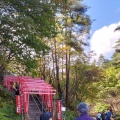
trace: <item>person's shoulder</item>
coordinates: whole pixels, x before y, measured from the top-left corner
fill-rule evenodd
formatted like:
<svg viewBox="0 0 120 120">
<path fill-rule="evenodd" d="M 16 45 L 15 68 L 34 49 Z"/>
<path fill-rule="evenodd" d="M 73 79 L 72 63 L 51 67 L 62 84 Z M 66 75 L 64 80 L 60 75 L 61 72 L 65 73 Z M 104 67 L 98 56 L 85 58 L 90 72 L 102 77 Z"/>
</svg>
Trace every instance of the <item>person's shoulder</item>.
<svg viewBox="0 0 120 120">
<path fill-rule="evenodd" d="M 96 120 L 95 116 L 94 118 L 92 117 L 91 117 L 90 116 L 90 120 Z"/>
<path fill-rule="evenodd" d="M 52 117 L 52 112 L 47 111 L 47 112 L 44 113 L 50 117 Z"/>
<path fill-rule="evenodd" d="M 45 112 L 43 113 L 42 113 L 40 117 L 41 119 L 42 120 L 44 119 L 45 120 L 52 118 L 52 112 Z"/>
<path fill-rule="evenodd" d="M 85 116 L 81 116 L 75 119 L 76 120 L 95 120 L 93 118 L 88 115 L 83 115 Z"/>
<path fill-rule="evenodd" d="M 78 118 L 73 119 L 75 120 L 79 120 L 79 116 Z"/>
<path fill-rule="evenodd" d="M 90 116 L 86 117 L 90 120 L 94 120 L 93 117 Z"/>
<path fill-rule="evenodd" d="M 88 115 L 86 119 L 87 120 L 94 120 L 94 118 Z"/>
</svg>

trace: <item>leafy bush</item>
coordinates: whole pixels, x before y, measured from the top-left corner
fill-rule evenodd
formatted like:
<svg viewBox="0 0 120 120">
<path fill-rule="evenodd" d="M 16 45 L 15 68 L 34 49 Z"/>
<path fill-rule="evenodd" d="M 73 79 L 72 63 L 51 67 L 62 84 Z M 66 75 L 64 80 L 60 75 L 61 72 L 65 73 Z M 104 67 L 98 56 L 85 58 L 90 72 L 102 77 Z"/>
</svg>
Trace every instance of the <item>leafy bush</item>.
<svg viewBox="0 0 120 120">
<path fill-rule="evenodd" d="M 72 111 L 65 111 L 67 112 L 63 113 L 63 120 L 74 120 L 75 119 L 74 112 Z"/>
<path fill-rule="evenodd" d="M 16 114 L 16 110 L 15 105 L 11 104 L 9 102 L 7 103 L 6 104 L 3 108 L 0 109 L 0 115 L 1 113 L 0 118 L 2 120 L 6 119 L 4 120 L 15 120 L 13 119 L 17 120 L 15 119 L 20 120 L 21 120 L 21 115 Z"/>
<path fill-rule="evenodd" d="M 16 111 L 15 100 L 10 92 L 6 89 L 0 85 L 0 120 L 21 120 L 21 115 L 16 114 Z"/>
</svg>

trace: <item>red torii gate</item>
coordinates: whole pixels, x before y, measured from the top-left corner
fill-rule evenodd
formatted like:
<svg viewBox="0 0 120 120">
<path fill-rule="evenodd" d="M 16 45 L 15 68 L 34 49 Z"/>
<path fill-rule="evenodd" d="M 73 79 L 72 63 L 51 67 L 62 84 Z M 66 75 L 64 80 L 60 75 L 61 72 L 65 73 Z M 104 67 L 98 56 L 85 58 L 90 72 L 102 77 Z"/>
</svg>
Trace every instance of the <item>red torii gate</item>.
<svg viewBox="0 0 120 120">
<path fill-rule="evenodd" d="M 16 98 L 16 110 L 18 114 L 21 114 L 22 113 L 22 109 L 24 109 L 25 114 L 28 115 L 29 101 L 29 95 L 32 94 L 37 94 L 42 97 L 42 99 L 46 107 L 49 111 L 53 112 L 54 115 L 53 106 L 54 108 L 53 103 L 52 96 L 56 94 L 56 90 L 49 84 L 43 80 L 39 78 L 35 78 L 20 76 L 7 76 L 4 78 L 3 85 L 6 86 L 12 93 L 13 89 L 13 85 L 15 81 L 16 82 L 19 84 L 19 91 L 20 95 L 17 95 Z M 60 101 L 57 101 L 57 106 L 58 120 L 62 120 L 61 103 Z"/>
<path fill-rule="evenodd" d="M 56 90 L 50 85 L 43 80 L 37 78 L 33 79 L 34 78 L 29 78 L 25 79 L 24 77 L 20 77 L 19 79 L 20 89 L 20 95 L 23 95 L 20 97 L 24 97 L 21 99 L 24 99 L 24 110 L 27 115 L 28 113 L 29 99 L 29 95 L 32 94 L 37 94 L 41 96 L 43 98 L 46 98 L 42 100 L 45 102 L 43 103 L 45 104 L 47 109 L 52 112 L 53 112 L 53 107 L 52 103 L 53 105 L 52 99 L 52 95 L 56 94 Z"/>
</svg>

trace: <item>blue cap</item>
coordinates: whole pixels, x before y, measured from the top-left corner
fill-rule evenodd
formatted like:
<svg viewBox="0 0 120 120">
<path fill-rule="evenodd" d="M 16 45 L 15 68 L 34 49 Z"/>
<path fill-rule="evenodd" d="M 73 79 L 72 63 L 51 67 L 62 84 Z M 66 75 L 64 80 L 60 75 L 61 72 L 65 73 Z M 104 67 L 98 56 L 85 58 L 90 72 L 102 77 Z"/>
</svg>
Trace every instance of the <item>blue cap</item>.
<svg viewBox="0 0 120 120">
<path fill-rule="evenodd" d="M 88 105 L 84 102 L 80 102 L 82 103 L 79 103 L 77 107 L 79 112 L 83 113 L 87 113 L 89 109 Z"/>
</svg>

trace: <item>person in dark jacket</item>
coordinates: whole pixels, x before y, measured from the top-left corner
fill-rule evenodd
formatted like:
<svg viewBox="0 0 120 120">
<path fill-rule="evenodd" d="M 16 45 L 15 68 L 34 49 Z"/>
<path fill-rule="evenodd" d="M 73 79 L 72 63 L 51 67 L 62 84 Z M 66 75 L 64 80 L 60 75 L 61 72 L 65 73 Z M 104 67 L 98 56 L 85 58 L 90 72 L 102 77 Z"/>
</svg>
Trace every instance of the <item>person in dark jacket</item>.
<svg viewBox="0 0 120 120">
<path fill-rule="evenodd" d="M 40 117 L 40 120 L 52 120 L 52 112 L 44 112 L 46 113 L 42 113 Z"/>
<path fill-rule="evenodd" d="M 102 120 L 106 120 L 106 114 L 104 110 L 103 110 L 101 114 L 101 116 Z"/>
<path fill-rule="evenodd" d="M 111 120 L 112 118 L 112 113 L 113 115 L 112 109 L 110 109 L 107 114 L 106 119 L 107 120 Z"/>
<path fill-rule="evenodd" d="M 82 102 L 78 104 L 77 108 L 79 112 L 79 117 L 74 120 L 93 120 L 93 118 L 91 118 L 88 114 L 88 109 L 89 111 L 88 105 L 84 102 Z"/>
<path fill-rule="evenodd" d="M 17 82 L 14 82 L 13 87 L 13 91 L 14 95 L 19 95 L 19 86 Z"/>
</svg>

